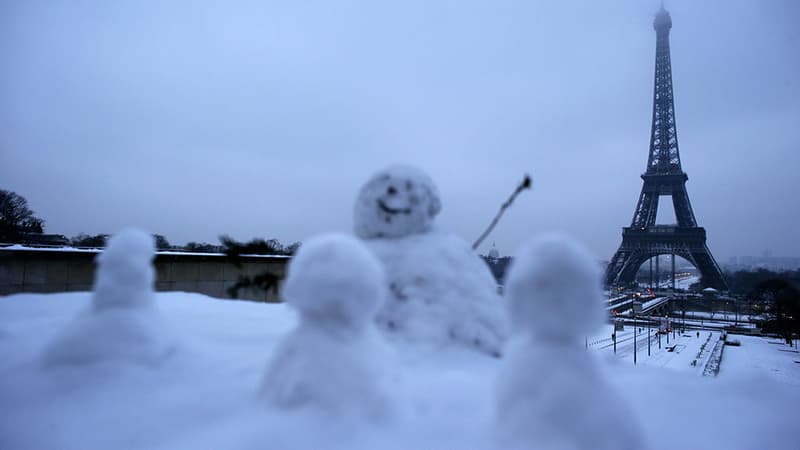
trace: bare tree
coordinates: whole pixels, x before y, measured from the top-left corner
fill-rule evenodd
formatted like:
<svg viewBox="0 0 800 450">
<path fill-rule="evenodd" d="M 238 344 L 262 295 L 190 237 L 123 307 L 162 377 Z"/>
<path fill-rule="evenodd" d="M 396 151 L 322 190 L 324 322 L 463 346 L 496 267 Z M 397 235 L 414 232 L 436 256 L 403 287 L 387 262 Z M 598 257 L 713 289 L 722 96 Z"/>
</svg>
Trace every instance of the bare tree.
<svg viewBox="0 0 800 450">
<path fill-rule="evenodd" d="M 28 207 L 28 203 L 26 199 L 12 191 L 0 190 L 0 241 L 11 242 L 19 242 L 26 233 L 43 233 L 44 229 L 44 220 L 34 216 L 33 211 Z"/>
</svg>

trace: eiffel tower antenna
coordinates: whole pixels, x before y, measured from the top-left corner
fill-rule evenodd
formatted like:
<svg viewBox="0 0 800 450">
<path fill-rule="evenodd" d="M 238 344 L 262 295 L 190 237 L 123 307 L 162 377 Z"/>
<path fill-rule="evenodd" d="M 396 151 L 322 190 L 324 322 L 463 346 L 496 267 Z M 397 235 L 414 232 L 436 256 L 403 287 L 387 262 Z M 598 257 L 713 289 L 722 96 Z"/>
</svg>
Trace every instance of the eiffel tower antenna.
<svg viewBox="0 0 800 450">
<path fill-rule="evenodd" d="M 610 262 L 606 272 L 605 282 L 609 286 L 623 286 L 632 284 L 641 265 L 650 259 L 664 254 L 681 257 L 692 263 L 700 272 L 706 285 L 721 290 L 728 290 L 720 269 L 707 246 L 705 229 L 698 226 L 686 190 L 687 175 L 681 167 L 675 116 L 669 37 L 672 20 L 662 1 L 662 8 L 656 13 L 653 25 L 656 32 L 656 48 L 652 121 L 647 167 L 642 177 L 643 186 L 630 227 L 623 228 L 621 245 Z M 671 196 L 677 224 L 671 225 L 657 225 L 656 220 L 660 196 Z"/>
</svg>

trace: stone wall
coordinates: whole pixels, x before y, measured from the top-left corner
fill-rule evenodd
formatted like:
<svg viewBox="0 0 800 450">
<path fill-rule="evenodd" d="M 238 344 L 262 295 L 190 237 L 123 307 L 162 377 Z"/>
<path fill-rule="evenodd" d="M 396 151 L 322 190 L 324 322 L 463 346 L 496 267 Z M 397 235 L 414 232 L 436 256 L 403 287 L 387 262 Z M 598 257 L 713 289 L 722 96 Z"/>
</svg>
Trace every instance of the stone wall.
<svg viewBox="0 0 800 450">
<path fill-rule="evenodd" d="M 0 295 L 28 292 L 44 293 L 78 291 L 90 291 L 93 284 L 97 251 L 53 249 L 0 249 Z M 229 298 L 227 291 L 242 275 L 253 276 L 267 271 L 283 280 L 289 258 L 276 256 L 254 256 L 242 257 L 242 266 L 238 268 L 229 262 L 225 255 L 163 252 L 156 255 L 156 291 L 182 291 L 199 293 L 220 298 Z M 268 293 L 254 290 L 240 291 L 239 298 L 251 300 L 274 302 L 280 301 L 279 288 Z"/>
</svg>

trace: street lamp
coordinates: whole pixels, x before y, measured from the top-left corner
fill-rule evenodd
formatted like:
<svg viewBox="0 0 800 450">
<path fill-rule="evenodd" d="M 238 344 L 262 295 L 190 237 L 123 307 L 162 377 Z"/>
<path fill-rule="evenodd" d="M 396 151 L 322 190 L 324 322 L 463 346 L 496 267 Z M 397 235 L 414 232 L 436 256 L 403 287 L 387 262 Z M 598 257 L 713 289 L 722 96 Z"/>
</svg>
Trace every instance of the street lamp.
<svg viewBox="0 0 800 450">
<path fill-rule="evenodd" d="M 637 340 L 638 322 L 637 324 L 635 313 L 634 316 L 634 356 L 633 361 L 635 366 L 637 362 Z"/>
<path fill-rule="evenodd" d="M 660 339 L 661 334 L 660 331 L 661 331 L 659 326 L 659 332 L 657 333 L 658 339 L 658 348 L 661 349 L 661 337 Z"/>
</svg>

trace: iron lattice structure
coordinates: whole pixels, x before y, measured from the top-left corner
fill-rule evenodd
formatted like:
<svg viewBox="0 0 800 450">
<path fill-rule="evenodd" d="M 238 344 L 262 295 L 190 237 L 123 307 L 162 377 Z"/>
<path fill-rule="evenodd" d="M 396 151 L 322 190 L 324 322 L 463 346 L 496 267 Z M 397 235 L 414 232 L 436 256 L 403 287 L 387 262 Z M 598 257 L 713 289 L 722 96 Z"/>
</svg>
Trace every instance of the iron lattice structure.
<svg viewBox="0 0 800 450">
<path fill-rule="evenodd" d="M 728 290 L 720 269 L 707 247 L 705 229 L 697 225 L 685 185 L 689 177 L 682 169 L 680 160 L 675 117 L 669 41 L 669 34 L 672 24 L 670 14 L 662 8 L 656 15 L 653 25 L 657 36 L 652 123 L 647 170 L 642 174 L 643 186 L 630 227 L 623 228 L 621 245 L 613 257 L 607 269 L 605 281 L 608 286 L 621 286 L 633 283 L 640 266 L 651 258 L 664 254 L 680 256 L 689 261 L 699 270 L 706 285 L 721 290 Z M 660 196 L 671 196 L 677 225 L 657 225 L 656 220 Z"/>
</svg>

